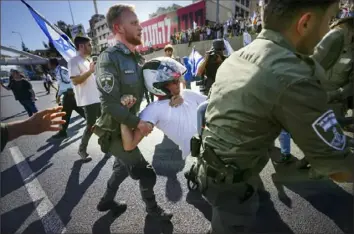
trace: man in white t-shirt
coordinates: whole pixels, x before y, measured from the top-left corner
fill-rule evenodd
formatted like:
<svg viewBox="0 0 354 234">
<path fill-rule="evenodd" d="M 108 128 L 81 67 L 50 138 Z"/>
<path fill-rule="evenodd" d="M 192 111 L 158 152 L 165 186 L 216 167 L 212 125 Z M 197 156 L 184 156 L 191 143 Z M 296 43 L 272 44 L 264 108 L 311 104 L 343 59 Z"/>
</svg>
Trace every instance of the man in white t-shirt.
<svg viewBox="0 0 354 234">
<path fill-rule="evenodd" d="M 149 61 L 144 65 L 143 70 L 144 78 L 147 89 L 152 93 L 159 97 L 159 100 L 154 102 L 149 105 L 141 112 L 139 117 L 143 120 L 150 123 L 158 128 L 169 138 L 180 147 L 184 160 L 190 153 L 190 141 L 193 135 L 197 134 L 197 109 L 199 105 L 205 101 L 207 97 L 191 90 L 181 90 L 180 80 L 186 68 L 175 60 L 166 58 L 159 58 Z M 132 130 L 122 123 L 121 128 L 123 146 L 126 151 L 133 150 L 138 144 L 144 136 L 139 130 Z M 128 107 L 134 106 L 134 98 L 130 95 L 124 95 L 121 100 L 122 104 Z M 171 107 L 169 103 L 172 96 L 177 97 L 179 94 L 183 99 L 183 103 L 177 107 Z"/>
<path fill-rule="evenodd" d="M 74 90 L 77 106 L 84 108 L 86 119 L 86 127 L 84 131 L 78 153 L 84 161 L 90 161 L 91 159 L 87 152 L 87 146 L 90 138 L 92 134 L 92 127 L 101 113 L 101 108 L 98 87 L 97 89 L 96 79 L 94 75 L 95 67 L 94 63 L 90 57 L 92 50 L 91 40 L 87 37 L 78 36 L 74 39 L 74 43 L 78 52 L 77 56 L 73 57 L 68 63 L 68 67 L 71 80 L 74 85 Z"/>
</svg>

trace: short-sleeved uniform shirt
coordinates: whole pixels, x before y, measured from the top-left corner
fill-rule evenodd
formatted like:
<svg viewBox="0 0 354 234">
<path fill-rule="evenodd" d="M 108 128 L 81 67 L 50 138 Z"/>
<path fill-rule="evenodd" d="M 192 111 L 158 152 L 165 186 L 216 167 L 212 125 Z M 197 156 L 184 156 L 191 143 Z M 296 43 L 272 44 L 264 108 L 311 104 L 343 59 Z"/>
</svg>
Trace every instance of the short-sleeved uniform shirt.
<svg viewBox="0 0 354 234">
<path fill-rule="evenodd" d="M 350 171 L 353 164 L 353 155 L 347 145 L 346 137 L 343 133 L 332 110 L 328 107 L 326 94 L 320 83 L 320 77 L 325 75 L 323 68 L 316 62 L 309 57 L 297 54 L 294 49 L 281 34 L 270 30 L 263 30 L 252 43 L 234 53 L 224 61 L 217 72 L 206 113 L 206 128 L 203 134 L 203 143 L 211 146 L 224 162 L 236 164 L 242 169 L 250 169 L 255 173 L 259 173 L 269 160 L 267 150 L 277 137 L 282 129 L 288 131 L 297 145 L 301 148 L 309 162 L 320 174 L 327 175 L 338 172 Z"/>
</svg>

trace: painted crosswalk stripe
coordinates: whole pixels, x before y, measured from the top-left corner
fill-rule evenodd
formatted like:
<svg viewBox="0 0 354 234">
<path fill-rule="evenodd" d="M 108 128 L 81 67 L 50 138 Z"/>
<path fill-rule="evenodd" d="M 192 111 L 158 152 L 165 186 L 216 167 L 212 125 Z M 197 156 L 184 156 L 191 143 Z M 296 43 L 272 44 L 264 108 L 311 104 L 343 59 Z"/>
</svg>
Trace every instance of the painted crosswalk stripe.
<svg viewBox="0 0 354 234">
<path fill-rule="evenodd" d="M 56 211 L 53 205 L 46 194 L 39 182 L 35 177 L 31 182 L 27 183 L 25 182 L 25 186 L 33 202 L 42 200 L 38 206 L 37 206 L 36 210 L 40 218 L 46 233 L 66 233 L 66 228 Z M 27 178 L 34 176 L 34 174 L 20 150 L 17 146 L 9 149 L 24 182 Z"/>
</svg>

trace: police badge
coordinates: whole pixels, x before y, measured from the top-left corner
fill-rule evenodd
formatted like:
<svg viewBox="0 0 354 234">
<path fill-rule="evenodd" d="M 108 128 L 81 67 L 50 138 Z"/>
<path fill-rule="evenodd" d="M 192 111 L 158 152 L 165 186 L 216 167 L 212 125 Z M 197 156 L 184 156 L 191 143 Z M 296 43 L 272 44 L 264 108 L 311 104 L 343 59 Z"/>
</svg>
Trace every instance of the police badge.
<svg viewBox="0 0 354 234">
<path fill-rule="evenodd" d="M 101 87 L 106 93 L 110 93 L 113 89 L 114 85 L 114 78 L 113 74 L 109 73 L 103 73 L 98 79 Z"/>
<path fill-rule="evenodd" d="M 312 125 L 312 127 L 317 135 L 328 145 L 333 148 L 337 150 L 342 150 L 345 148 L 346 144 L 346 137 L 341 130 L 341 129 L 336 119 L 334 112 L 331 110 L 329 110 L 317 119 L 315 121 Z"/>
</svg>

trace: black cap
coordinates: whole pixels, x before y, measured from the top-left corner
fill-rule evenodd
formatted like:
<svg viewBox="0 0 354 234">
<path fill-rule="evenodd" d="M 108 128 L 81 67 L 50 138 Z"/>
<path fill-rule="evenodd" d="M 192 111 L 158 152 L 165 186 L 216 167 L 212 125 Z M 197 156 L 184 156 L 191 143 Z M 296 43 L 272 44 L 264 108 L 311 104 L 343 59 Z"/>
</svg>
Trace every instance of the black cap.
<svg viewBox="0 0 354 234">
<path fill-rule="evenodd" d="M 223 39 L 215 39 L 213 42 L 213 47 L 215 51 L 222 51 L 226 48 L 225 47 Z"/>
</svg>

